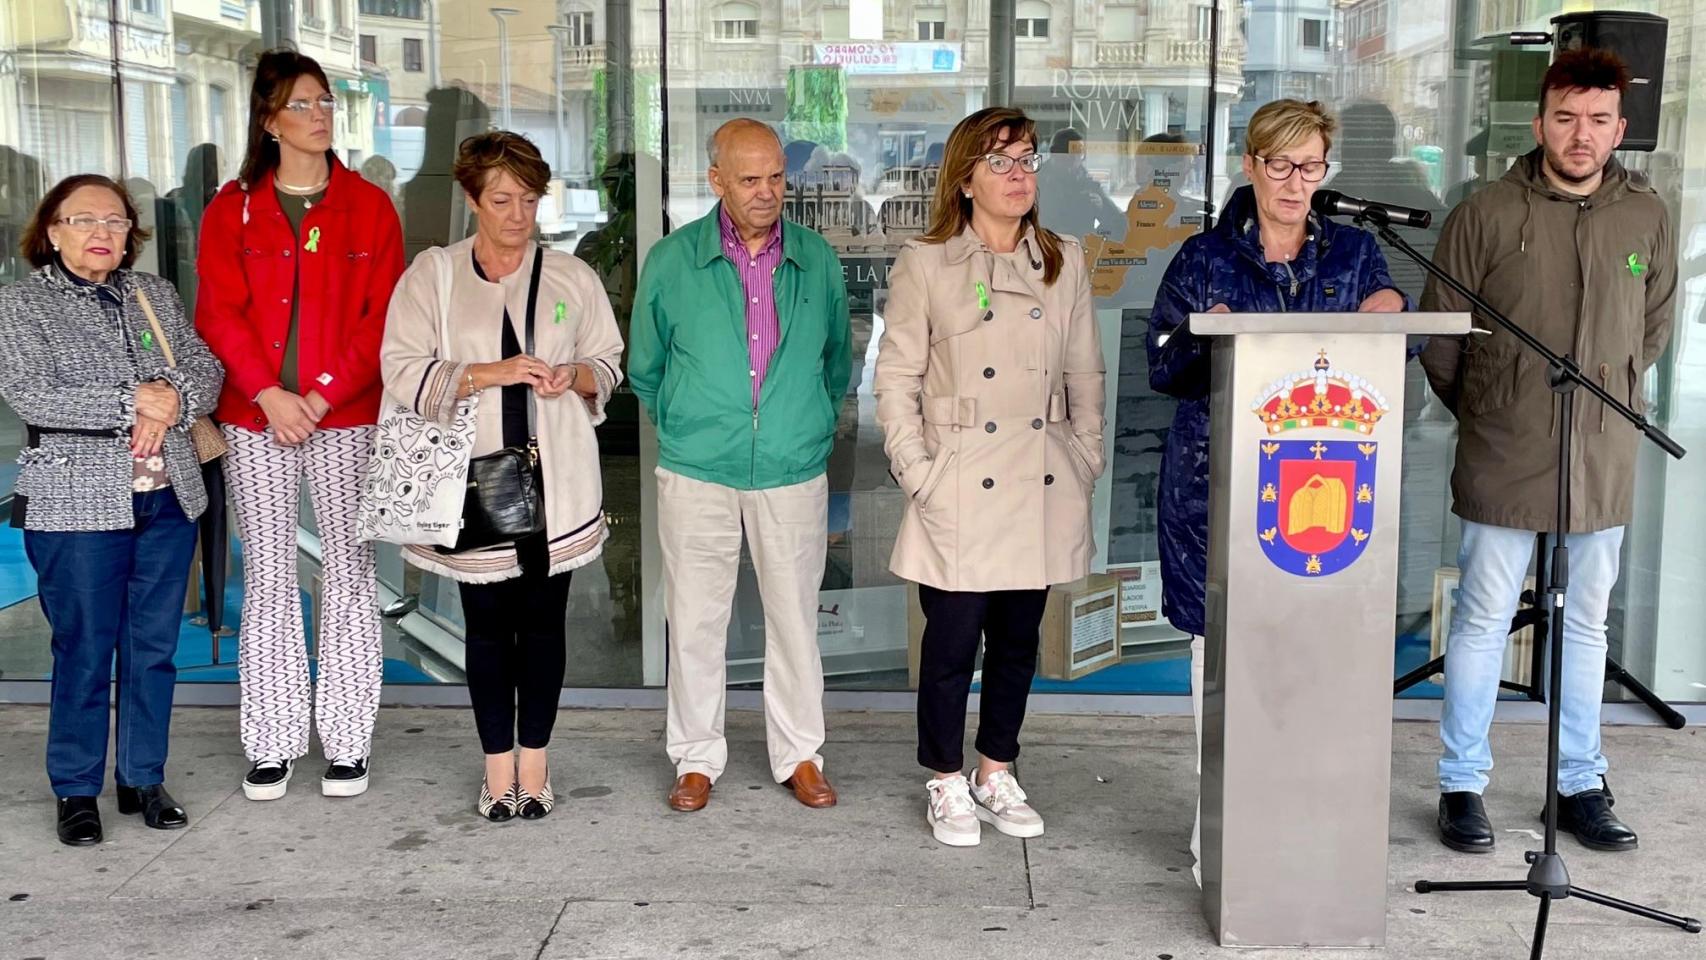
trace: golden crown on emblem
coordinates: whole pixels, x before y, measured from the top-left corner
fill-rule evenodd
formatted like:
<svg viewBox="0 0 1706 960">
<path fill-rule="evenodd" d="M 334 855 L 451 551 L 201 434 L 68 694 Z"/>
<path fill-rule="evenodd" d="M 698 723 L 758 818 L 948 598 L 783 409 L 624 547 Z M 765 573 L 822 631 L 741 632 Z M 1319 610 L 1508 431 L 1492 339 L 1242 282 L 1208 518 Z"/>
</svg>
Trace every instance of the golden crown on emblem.
<svg viewBox="0 0 1706 960">
<path fill-rule="evenodd" d="M 1367 379 L 1333 367 L 1325 351 L 1321 350 L 1311 370 L 1298 372 L 1276 381 L 1267 388 L 1251 408 L 1272 435 L 1310 428 L 1340 429 L 1368 436 L 1390 408 L 1383 395 Z"/>
</svg>

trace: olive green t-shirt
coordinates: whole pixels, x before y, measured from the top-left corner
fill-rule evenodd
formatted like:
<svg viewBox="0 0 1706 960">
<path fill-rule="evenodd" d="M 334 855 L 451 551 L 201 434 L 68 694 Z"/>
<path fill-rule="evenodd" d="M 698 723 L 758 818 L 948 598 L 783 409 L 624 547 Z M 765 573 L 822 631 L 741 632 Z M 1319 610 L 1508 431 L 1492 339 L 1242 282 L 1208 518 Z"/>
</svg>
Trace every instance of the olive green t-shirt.
<svg viewBox="0 0 1706 960">
<path fill-rule="evenodd" d="M 293 290 L 291 300 L 291 319 L 286 339 L 279 373 L 280 381 L 285 390 L 301 394 L 298 379 L 298 331 L 301 257 L 296 255 L 293 271 Z M 301 226 L 309 208 L 323 199 L 325 191 L 305 196 L 293 195 L 280 190 L 275 185 L 275 195 L 300 244 L 301 236 Z"/>
</svg>

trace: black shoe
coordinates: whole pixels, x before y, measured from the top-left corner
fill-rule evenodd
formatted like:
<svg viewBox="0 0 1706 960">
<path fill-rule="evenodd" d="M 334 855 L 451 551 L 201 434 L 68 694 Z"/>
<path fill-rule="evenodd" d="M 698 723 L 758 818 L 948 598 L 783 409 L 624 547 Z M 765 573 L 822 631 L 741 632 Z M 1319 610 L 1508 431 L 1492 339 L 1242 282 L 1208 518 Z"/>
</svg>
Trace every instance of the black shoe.
<svg viewBox="0 0 1706 960">
<path fill-rule="evenodd" d="M 161 784 L 143 787 L 130 787 L 119 785 L 117 789 L 118 812 L 124 815 L 142 814 L 146 826 L 153 829 L 166 830 L 179 829 L 188 825 L 187 813 L 171 796 Z"/>
<path fill-rule="evenodd" d="M 1611 801 L 1604 789 L 1593 789 L 1568 797 L 1558 796 L 1558 829 L 1573 833 L 1584 846 L 1597 850 L 1617 852 L 1635 850 L 1638 846 L 1638 836 L 1634 831 L 1617 818 L 1611 809 Z M 1544 821 L 1544 809 L 1540 817 Z"/>
<path fill-rule="evenodd" d="M 369 786 L 368 761 L 364 758 L 357 760 L 338 760 L 331 762 L 322 779 L 322 795 L 329 797 L 353 797 L 364 793 Z"/>
<path fill-rule="evenodd" d="M 253 801 L 268 801 L 282 798 L 286 792 L 293 768 L 292 760 L 263 759 L 255 762 L 243 782 L 243 789 L 246 797 Z"/>
<path fill-rule="evenodd" d="M 74 846 L 85 846 L 99 844 L 103 838 L 102 824 L 96 798 L 84 796 L 59 798 L 57 802 L 57 834 L 62 843 Z"/>
<path fill-rule="evenodd" d="M 1495 844 L 1494 834 L 1480 795 L 1467 791 L 1443 792 L 1439 802 L 1438 824 L 1443 844 L 1455 850 L 1470 853 L 1491 853 Z"/>
</svg>

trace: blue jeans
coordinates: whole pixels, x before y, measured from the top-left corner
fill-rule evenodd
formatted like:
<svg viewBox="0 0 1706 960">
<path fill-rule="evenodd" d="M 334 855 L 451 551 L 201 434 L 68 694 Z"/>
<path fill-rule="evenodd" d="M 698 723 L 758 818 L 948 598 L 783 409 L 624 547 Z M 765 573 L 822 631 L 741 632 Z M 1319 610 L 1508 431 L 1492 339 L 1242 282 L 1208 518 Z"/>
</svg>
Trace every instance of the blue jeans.
<svg viewBox="0 0 1706 960">
<path fill-rule="evenodd" d="M 128 530 L 88 532 L 25 531 L 25 551 L 39 578 L 39 599 L 52 633 L 53 674 L 46 766 L 57 797 L 96 796 L 101 792 L 108 747 L 109 700 L 116 650 L 118 691 L 116 781 L 125 786 L 148 786 L 163 782 L 176 670 L 173 658 L 177 647 L 187 581 L 196 538 L 196 524 L 185 516 L 172 489 L 133 495 L 134 527 Z"/>
<path fill-rule="evenodd" d="M 1464 521 L 1459 565 L 1462 573 L 1446 648 L 1445 693 L 1440 735 L 1444 749 L 1438 768 L 1441 792 L 1484 792 L 1493 763 L 1488 736 L 1498 692 L 1507 636 L 1534 553 L 1536 533 Z M 1559 793 L 1568 796 L 1599 787 L 1608 764 L 1601 753 L 1600 718 L 1607 650 L 1606 622 L 1612 589 L 1618 578 L 1623 527 L 1592 533 L 1567 535 L 1570 571 L 1564 616 Z"/>
</svg>

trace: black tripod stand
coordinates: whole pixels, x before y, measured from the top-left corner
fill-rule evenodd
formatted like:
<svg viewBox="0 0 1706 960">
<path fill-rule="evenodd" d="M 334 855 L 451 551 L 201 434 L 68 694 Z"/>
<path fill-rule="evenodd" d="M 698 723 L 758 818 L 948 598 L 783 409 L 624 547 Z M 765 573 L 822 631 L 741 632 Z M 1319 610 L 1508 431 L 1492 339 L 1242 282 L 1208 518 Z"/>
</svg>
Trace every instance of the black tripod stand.
<svg viewBox="0 0 1706 960">
<path fill-rule="evenodd" d="M 1550 650 L 1547 673 L 1548 730 L 1544 849 L 1525 854 L 1530 867 L 1525 880 L 1448 882 L 1416 881 L 1416 893 L 1455 891 L 1525 891 L 1540 899 L 1531 956 L 1535 960 L 1542 956 L 1552 901 L 1573 897 L 1699 933 L 1700 920 L 1671 914 L 1573 885 L 1557 847 L 1557 792 L 1559 765 L 1563 645 L 1563 618 L 1569 575 L 1569 550 L 1563 534 L 1569 529 L 1571 447 L 1574 423 L 1574 401 L 1577 389 L 1582 387 L 1624 418 L 1675 459 L 1685 453 L 1675 441 L 1589 379 L 1583 377 L 1575 360 L 1558 354 L 1496 310 L 1414 248 L 1393 230 L 1382 211 L 1375 207 L 1356 218 L 1356 223 L 1370 225 L 1381 238 L 1472 304 L 1476 315 L 1492 320 L 1548 362 L 1550 387 L 1558 395 L 1561 408 L 1556 514 L 1545 594 Z"/>
<path fill-rule="evenodd" d="M 1548 636 L 1550 615 L 1543 599 L 1546 595 L 1540 587 L 1547 583 L 1549 533 L 1538 533 L 1537 538 L 1535 577 L 1536 589 L 1524 591 L 1521 597 L 1522 607 L 1512 619 L 1509 635 L 1513 636 L 1532 626 L 1538 636 Z M 1653 711 L 1663 723 L 1672 729 L 1683 729 L 1687 719 L 1631 674 L 1612 657 L 1606 656 L 1606 681 L 1618 683 Z M 1528 685 L 1500 679 L 1499 687 L 1525 695 L 1530 700 L 1543 703 L 1549 700 L 1542 679 L 1545 669 L 1545 643 L 1536 643 L 1531 646 Z M 1442 654 L 1397 679 L 1394 684 L 1394 696 L 1444 671 L 1446 654 Z"/>
</svg>

